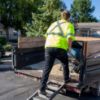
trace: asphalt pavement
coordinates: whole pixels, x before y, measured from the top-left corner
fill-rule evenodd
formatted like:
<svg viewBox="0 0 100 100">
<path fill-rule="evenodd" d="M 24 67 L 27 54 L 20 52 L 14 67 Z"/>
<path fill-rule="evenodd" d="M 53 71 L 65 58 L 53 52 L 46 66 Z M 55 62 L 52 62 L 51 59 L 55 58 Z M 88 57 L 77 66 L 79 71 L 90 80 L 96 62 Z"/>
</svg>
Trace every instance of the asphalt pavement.
<svg viewBox="0 0 100 100">
<path fill-rule="evenodd" d="M 4 72 L 0 72 L 0 100 L 26 100 L 28 96 L 29 97 L 38 87 L 39 83 L 37 84 L 38 83 L 29 78 L 23 76 L 19 76 L 14 73 L 11 71 L 6 71 Z"/>
<path fill-rule="evenodd" d="M 38 88 L 39 84 L 40 83 L 35 81 L 31 78 L 20 75 L 14 73 L 11 67 L 12 62 L 11 59 L 11 55 L 10 57 L 9 55 L 1 59 L 0 66 L 0 100 L 25 100 Z"/>
</svg>

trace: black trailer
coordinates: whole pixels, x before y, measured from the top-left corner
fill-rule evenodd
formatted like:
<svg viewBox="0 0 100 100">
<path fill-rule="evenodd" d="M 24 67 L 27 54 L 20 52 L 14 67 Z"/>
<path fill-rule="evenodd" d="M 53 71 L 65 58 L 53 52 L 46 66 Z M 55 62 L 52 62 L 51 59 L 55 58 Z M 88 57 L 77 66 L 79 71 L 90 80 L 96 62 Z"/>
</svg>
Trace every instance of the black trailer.
<svg viewBox="0 0 100 100">
<path fill-rule="evenodd" d="M 100 38 L 86 37 L 76 37 L 76 41 L 82 46 L 81 54 L 81 58 L 79 63 L 79 67 L 80 67 L 79 73 L 77 73 L 79 77 L 76 77 L 76 79 L 73 79 L 73 81 L 66 84 L 63 84 L 61 81 L 61 84 L 57 82 L 55 83 L 62 87 L 60 89 L 59 91 L 59 88 L 56 92 L 55 90 L 56 94 L 61 93 L 63 92 L 60 92 L 64 90 L 62 89 L 66 90 L 64 89 L 76 92 L 80 94 L 81 94 L 81 92 L 85 89 L 83 88 L 87 88 L 95 93 L 96 93 L 97 96 L 100 96 Z M 16 55 L 14 53 L 13 58 L 13 64 L 14 66 L 14 62 L 16 59 L 15 60 Z M 30 99 L 27 100 L 33 100 L 34 98 L 34 92 Z M 54 91 L 52 95 L 55 94 Z M 69 61 L 72 63 L 74 62 Z M 53 96 L 52 100 L 54 98 Z"/>
</svg>

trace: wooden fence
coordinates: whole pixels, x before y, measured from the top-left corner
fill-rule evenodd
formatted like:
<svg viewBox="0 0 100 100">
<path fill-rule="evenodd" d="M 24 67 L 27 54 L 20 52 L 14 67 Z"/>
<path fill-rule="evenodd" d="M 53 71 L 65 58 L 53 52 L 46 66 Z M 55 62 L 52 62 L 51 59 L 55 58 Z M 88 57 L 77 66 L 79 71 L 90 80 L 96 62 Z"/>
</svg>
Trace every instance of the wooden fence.
<svg viewBox="0 0 100 100">
<path fill-rule="evenodd" d="M 45 42 L 45 38 L 41 37 L 19 37 L 18 40 L 18 48 L 32 48 L 39 47 L 43 47 Z"/>
</svg>

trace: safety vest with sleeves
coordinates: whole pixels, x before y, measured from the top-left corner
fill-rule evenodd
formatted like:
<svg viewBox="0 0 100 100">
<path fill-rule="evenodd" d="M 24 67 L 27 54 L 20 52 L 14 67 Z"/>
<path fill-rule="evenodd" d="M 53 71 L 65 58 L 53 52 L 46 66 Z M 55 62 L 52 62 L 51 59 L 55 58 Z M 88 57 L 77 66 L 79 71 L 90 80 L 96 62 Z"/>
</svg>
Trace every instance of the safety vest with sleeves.
<svg viewBox="0 0 100 100">
<path fill-rule="evenodd" d="M 47 33 L 47 40 L 46 38 L 45 48 L 50 47 L 60 48 L 66 50 L 68 49 L 68 39 L 71 38 L 73 40 L 75 40 L 74 32 L 75 33 L 73 24 L 69 22 L 68 22 L 65 20 L 60 20 L 58 21 L 57 21 L 52 24 L 51 25 L 48 29 L 46 35 Z"/>
</svg>

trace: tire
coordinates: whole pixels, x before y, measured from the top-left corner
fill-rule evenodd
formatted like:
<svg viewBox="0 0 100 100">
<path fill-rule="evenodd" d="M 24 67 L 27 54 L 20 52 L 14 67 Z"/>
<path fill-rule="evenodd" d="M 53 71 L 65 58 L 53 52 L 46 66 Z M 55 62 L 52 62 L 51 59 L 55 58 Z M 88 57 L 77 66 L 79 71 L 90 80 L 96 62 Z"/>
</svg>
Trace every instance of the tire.
<svg viewBox="0 0 100 100">
<path fill-rule="evenodd" d="M 2 58 L 2 53 L 0 51 L 0 58 Z"/>
<path fill-rule="evenodd" d="M 96 96 L 100 96 L 100 90 L 97 90 L 96 92 Z"/>
</svg>

